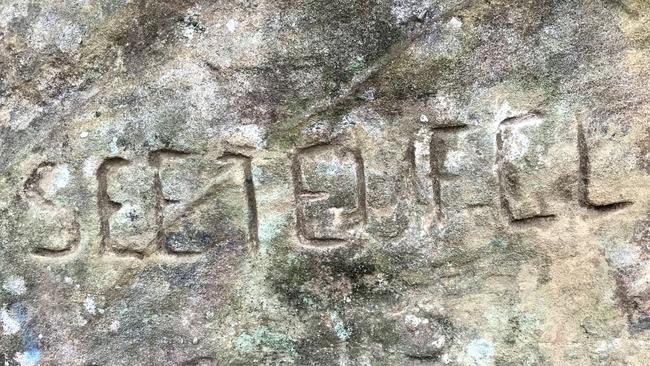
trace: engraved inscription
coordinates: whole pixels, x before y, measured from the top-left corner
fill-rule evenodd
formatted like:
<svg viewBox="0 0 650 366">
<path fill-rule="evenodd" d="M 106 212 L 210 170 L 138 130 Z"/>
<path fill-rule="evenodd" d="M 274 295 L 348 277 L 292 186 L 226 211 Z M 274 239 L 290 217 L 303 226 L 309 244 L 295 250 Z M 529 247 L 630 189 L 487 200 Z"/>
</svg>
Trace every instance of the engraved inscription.
<svg viewBox="0 0 650 366">
<path fill-rule="evenodd" d="M 168 253 L 181 254 L 200 253 L 220 243 L 232 240 L 248 242 L 252 250 L 257 247 L 257 213 L 250 158 L 242 155 L 228 154 L 217 159 L 206 159 L 202 156 L 169 151 L 160 151 L 152 154 L 152 161 L 158 170 L 157 179 L 160 213 L 160 248 Z"/>
<path fill-rule="evenodd" d="M 434 219 L 438 224 L 442 223 L 444 217 L 443 202 L 443 185 L 449 180 L 453 180 L 456 176 L 455 172 L 447 166 L 446 162 L 448 157 L 448 150 L 458 131 L 467 129 L 466 125 L 458 124 L 460 125 L 448 125 L 435 127 L 432 129 L 424 129 L 420 130 L 413 144 L 411 152 L 411 162 L 415 176 L 418 202 L 431 205 Z"/>
<path fill-rule="evenodd" d="M 416 196 L 418 203 L 427 205 L 432 203 L 436 214 L 440 212 L 439 206 L 439 196 L 435 191 L 439 191 L 439 187 L 434 188 L 433 167 L 431 154 L 432 130 L 428 129 L 420 129 L 417 134 L 408 153 L 416 189 Z"/>
<path fill-rule="evenodd" d="M 104 162 L 100 167 L 98 172 L 99 186 L 99 203 L 103 238 L 102 243 L 102 253 L 108 252 L 139 257 L 153 253 L 156 249 L 154 244 L 157 233 L 157 224 L 156 199 L 155 192 L 152 188 L 154 180 L 154 172 L 144 159 L 133 161 L 129 161 L 119 158 L 113 158 Z"/>
<path fill-rule="evenodd" d="M 151 152 L 147 159 L 126 160 L 121 158 L 109 158 L 98 169 L 98 198 L 102 238 L 101 252 L 133 256 L 141 258 L 155 253 L 180 255 L 197 254 L 226 241 L 247 242 L 251 248 L 257 247 L 257 221 L 255 193 L 252 180 L 251 159 L 243 155 L 231 154 L 220 156 L 201 155 L 165 149 Z"/>
<path fill-rule="evenodd" d="M 72 211 L 55 202 L 57 193 L 68 182 L 70 173 L 66 165 L 59 165 L 49 162 L 43 162 L 35 169 L 25 183 L 23 189 L 30 207 L 28 215 L 29 239 L 35 246 L 33 253 L 38 256 L 51 257 L 58 257 L 73 253 L 79 245 L 80 237 L 80 227 Z"/>
<path fill-rule="evenodd" d="M 487 213 L 496 203 L 496 189 L 504 216 L 514 225 L 552 218 L 571 202 L 575 205 L 576 191 L 583 207 L 604 211 L 616 209 L 632 204 L 625 186 L 619 174 L 613 174 L 617 181 L 610 188 L 602 167 L 611 162 L 609 142 L 597 139 L 578 122 L 577 127 L 577 144 L 572 140 L 575 124 L 564 130 L 551 116 L 545 120 L 536 113 L 502 120 L 495 133 L 473 125 L 459 123 L 422 127 L 411 142 L 407 155 L 410 172 L 406 178 L 415 188 L 417 202 L 425 206 L 416 208 L 418 217 L 429 230 L 433 221 L 441 227 L 468 216 L 468 209 L 481 207 Z M 113 254 L 141 258 L 151 255 L 196 255 L 224 243 L 246 243 L 252 251 L 258 247 L 258 230 L 257 201 L 253 180 L 252 157 L 241 154 L 221 151 L 200 153 L 162 149 L 131 158 L 113 157 L 105 159 L 96 172 L 98 186 L 97 197 L 101 237 L 100 254 Z M 303 244 L 316 248 L 342 245 L 361 238 L 367 225 L 366 183 L 363 158 L 358 150 L 335 144 L 319 144 L 298 150 L 291 162 L 298 236 Z M 39 165 L 26 181 L 21 192 L 29 206 L 27 222 L 32 221 L 44 229 L 25 234 L 38 256 L 59 256 L 71 253 L 80 243 L 80 227 L 73 210 L 61 203 L 66 202 L 60 192 L 71 178 L 68 165 L 46 162 Z M 552 138 L 559 131 L 572 133 L 559 144 Z M 371 161 L 367 168 L 374 176 L 380 176 Z M 376 213 L 376 200 L 371 195 L 372 214 Z M 496 170 L 493 161 L 496 144 Z M 237 149 L 230 145 L 224 145 L 225 149 Z"/>
<path fill-rule="evenodd" d="M 476 153 L 481 143 L 485 143 L 483 135 L 480 131 L 463 124 L 451 124 L 420 129 L 408 152 L 418 203 L 430 206 L 433 218 L 438 224 L 442 224 L 450 209 L 463 209 L 488 205 L 491 201 L 492 197 L 486 188 L 489 186 L 492 174 L 484 156 Z"/>
<path fill-rule="evenodd" d="M 604 211 L 614 210 L 631 205 L 632 201 L 627 198 L 627 193 L 622 182 L 613 182 L 611 176 L 627 176 L 624 174 L 615 174 L 616 171 L 625 169 L 623 162 L 627 160 L 622 156 L 612 160 L 611 155 L 622 154 L 618 146 L 604 146 L 603 141 L 597 141 L 589 136 L 582 123 L 578 120 L 578 147 L 580 162 L 579 166 L 580 180 L 580 203 L 587 208 Z M 612 161 L 618 162 L 614 165 Z"/>
<path fill-rule="evenodd" d="M 318 145 L 301 150 L 297 155 L 294 161 L 294 179 L 297 208 L 298 232 L 304 242 L 309 245 L 324 246 L 341 244 L 355 237 L 363 227 L 366 221 L 366 203 L 365 180 L 363 168 L 363 162 L 359 153 L 343 147 L 327 145 Z"/>
<path fill-rule="evenodd" d="M 454 136 L 458 131 L 467 128 L 463 125 L 457 125 L 434 129 L 430 146 L 430 155 L 431 159 L 432 175 L 434 194 L 433 193 L 438 220 L 442 220 L 444 216 L 442 192 L 443 186 L 443 181 L 454 178 L 455 174 L 446 164 L 449 146 L 451 145 L 450 140 L 454 139 Z"/>
<path fill-rule="evenodd" d="M 536 219 L 551 218 L 555 216 L 549 209 L 546 199 L 548 195 L 547 178 L 552 169 L 547 163 L 543 146 L 534 144 L 535 141 L 544 141 L 537 136 L 543 132 L 544 120 L 536 115 L 531 114 L 520 117 L 510 118 L 500 123 L 497 135 L 497 165 L 501 205 L 507 216 L 512 222 L 525 222 Z"/>
</svg>

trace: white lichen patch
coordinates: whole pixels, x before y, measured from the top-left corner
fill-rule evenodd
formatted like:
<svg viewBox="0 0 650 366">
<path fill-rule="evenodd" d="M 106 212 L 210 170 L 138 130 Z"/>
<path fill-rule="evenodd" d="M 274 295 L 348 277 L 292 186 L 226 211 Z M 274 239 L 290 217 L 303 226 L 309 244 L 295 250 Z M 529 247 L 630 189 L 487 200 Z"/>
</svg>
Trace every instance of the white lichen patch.
<svg viewBox="0 0 650 366">
<path fill-rule="evenodd" d="M 409 329 L 415 329 L 419 327 L 421 325 L 425 325 L 429 323 L 429 319 L 417 317 L 416 315 L 411 314 L 407 314 L 404 319 L 405 326 Z"/>
<path fill-rule="evenodd" d="M 82 171 L 85 178 L 92 179 L 96 177 L 96 173 L 98 168 L 100 164 L 100 160 L 95 157 L 92 156 L 87 158 L 83 161 Z"/>
<path fill-rule="evenodd" d="M 226 26 L 227 31 L 231 33 L 235 32 L 240 25 L 240 24 L 237 20 L 233 19 L 229 19 L 225 26 Z"/>
<path fill-rule="evenodd" d="M 0 311 L 0 323 L 2 327 L 3 334 L 8 335 L 13 335 L 18 333 L 21 329 L 20 323 L 15 319 L 11 315 L 4 307 Z"/>
<path fill-rule="evenodd" d="M 464 349 L 464 354 L 459 357 L 459 363 L 463 365 L 472 366 L 494 366 L 495 344 L 485 339 L 474 339 L 467 344 Z"/>
<path fill-rule="evenodd" d="M 23 366 L 35 366 L 39 365 L 40 359 L 40 352 L 37 350 L 29 350 L 24 352 L 16 353 L 14 357 L 14 361 L 18 363 L 18 365 Z"/>
<path fill-rule="evenodd" d="M 23 278 L 18 276 L 11 276 L 5 280 L 2 286 L 3 289 L 10 293 L 14 295 L 22 295 L 27 291 L 26 287 L 25 282 Z"/>
<path fill-rule="evenodd" d="M 629 266 L 633 266 L 639 262 L 642 256 L 640 248 L 624 242 L 612 241 L 614 242 L 607 242 L 603 247 L 608 260 L 617 268 L 621 269 Z"/>
<path fill-rule="evenodd" d="M 598 342 L 595 351 L 602 357 L 607 356 L 612 353 L 616 351 L 621 345 L 621 340 L 620 338 L 616 338 L 611 341 L 606 341 L 602 340 Z"/>
<path fill-rule="evenodd" d="M 331 322 L 332 322 L 334 331 L 338 338 L 342 341 L 346 341 L 350 336 L 350 331 L 346 328 L 344 324 L 341 320 L 336 311 L 332 311 L 329 313 Z"/>
<path fill-rule="evenodd" d="M 109 330 L 114 333 L 117 333 L 120 327 L 120 322 L 117 320 L 113 321 L 112 321 L 109 327 Z"/>
<path fill-rule="evenodd" d="M 60 165 L 55 168 L 54 172 L 53 187 L 53 191 L 56 192 L 66 187 L 70 181 L 70 170 L 68 164 L 63 164 L 65 165 Z"/>
<path fill-rule="evenodd" d="M 455 150 L 447 152 L 445 161 L 444 162 L 445 169 L 452 174 L 460 174 L 464 165 L 468 160 L 466 151 Z"/>
<path fill-rule="evenodd" d="M 42 177 L 39 182 L 40 189 L 44 192 L 44 196 L 46 199 L 53 200 L 56 196 L 58 192 L 68 186 L 68 185 L 71 180 L 71 173 L 69 165 L 65 164 L 57 165 L 53 167 L 45 167 L 41 169 L 41 175 Z"/>
<path fill-rule="evenodd" d="M 114 136 L 111 140 L 109 144 L 109 147 L 111 154 L 115 155 L 119 153 L 120 149 L 117 145 L 118 137 L 116 136 Z"/>
<path fill-rule="evenodd" d="M 84 301 L 84 307 L 87 312 L 92 315 L 95 315 L 97 312 L 97 310 L 95 302 L 93 298 L 91 297 L 86 297 Z"/>
<path fill-rule="evenodd" d="M 194 33 L 195 31 L 193 27 L 183 27 L 182 32 L 182 36 L 188 40 L 189 41 L 191 41 L 194 37 Z"/>
<path fill-rule="evenodd" d="M 527 136 L 521 133 L 513 133 L 509 139 L 504 142 L 504 149 L 506 152 L 505 156 L 510 160 L 515 160 L 520 158 L 526 155 L 530 146 L 530 141 Z"/>
<path fill-rule="evenodd" d="M 447 23 L 448 26 L 454 29 L 459 29 L 461 28 L 463 24 L 461 20 L 456 17 L 452 17 Z"/>
<path fill-rule="evenodd" d="M 515 160 L 524 157 L 528 152 L 531 145 L 530 139 L 526 133 L 529 128 L 537 126 L 543 122 L 543 119 L 536 116 L 531 116 L 527 117 L 523 117 L 520 121 L 514 122 L 510 125 L 501 125 L 501 131 L 504 135 L 503 142 L 503 148 L 506 159 Z M 508 130 L 507 136 L 505 136 L 505 130 Z"/>
</svg>

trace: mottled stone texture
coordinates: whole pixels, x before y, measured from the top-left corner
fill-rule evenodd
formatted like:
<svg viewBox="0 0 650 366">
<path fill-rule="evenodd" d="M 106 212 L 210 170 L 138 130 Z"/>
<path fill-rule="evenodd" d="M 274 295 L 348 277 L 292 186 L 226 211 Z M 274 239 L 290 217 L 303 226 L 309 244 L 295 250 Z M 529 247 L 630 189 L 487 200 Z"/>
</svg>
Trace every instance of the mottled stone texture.
<svg viewBox="0 0 650 366">
<path fill-rule="evenodd" d="M 648 365 L 650 358 L 650 1 L 634 0 L 2 0 L 0 8 L 0 365 L 475 365 Z"/>
</svg>

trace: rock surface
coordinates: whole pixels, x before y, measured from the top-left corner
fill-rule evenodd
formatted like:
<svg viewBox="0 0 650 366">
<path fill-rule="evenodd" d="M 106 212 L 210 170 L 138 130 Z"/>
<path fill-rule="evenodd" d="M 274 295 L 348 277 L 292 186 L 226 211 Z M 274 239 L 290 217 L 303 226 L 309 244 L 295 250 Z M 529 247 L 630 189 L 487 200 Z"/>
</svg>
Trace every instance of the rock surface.
<svg viewBox="0 0 650 366">
<path fill-rule="evenodd" d="M 650 349 L 650 3 L 643 0 L 217 0 L 3 0 L 0 9 L 0 365 L 648 365 Z"/>
</svg>

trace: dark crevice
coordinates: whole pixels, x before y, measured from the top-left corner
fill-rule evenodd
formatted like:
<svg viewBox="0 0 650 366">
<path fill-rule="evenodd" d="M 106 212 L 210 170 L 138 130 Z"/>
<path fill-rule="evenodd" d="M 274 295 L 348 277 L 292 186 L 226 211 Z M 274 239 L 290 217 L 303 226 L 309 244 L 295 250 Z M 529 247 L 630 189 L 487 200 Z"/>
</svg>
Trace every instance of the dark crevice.
<svg viewBox="0 0 650 366">
<path fill-rule="evenodd" d="M 362 218 L 363 225 L 366 225 L 367 221 L 367 212 L 366 189 L 365 165 L 360 151 L 356 150 L 352 151 L 355 159 L 356 165 L 357 195 L 358 199 L 357 206 Z"/>
<path fill-rule="evenodd" d="M 539 223 L 557 219 L 556 218 L 556 215 L 552 214 L 539 214 L 541 215 L 529 216 L 531 217 L 517 218 L 512 218 L 510 222 L 514 225 L 527 225 Z"/>
</svg>

